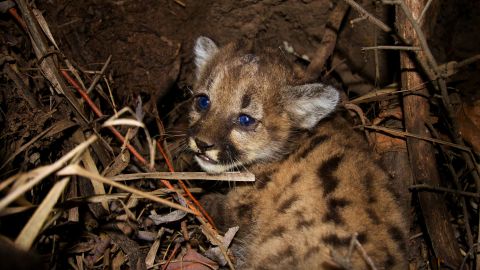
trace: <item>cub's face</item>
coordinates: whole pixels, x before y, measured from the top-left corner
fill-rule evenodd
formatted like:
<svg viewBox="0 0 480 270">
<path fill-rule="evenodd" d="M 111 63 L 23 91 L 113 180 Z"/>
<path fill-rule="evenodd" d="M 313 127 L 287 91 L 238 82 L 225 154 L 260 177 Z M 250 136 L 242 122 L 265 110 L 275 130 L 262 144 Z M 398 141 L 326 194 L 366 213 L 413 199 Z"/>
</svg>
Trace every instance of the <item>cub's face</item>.
<svg viewBox="0 0 480 270">
<path fill-rule="evenodd" d="M 335 109 L 339 96 L 335 89 L 321 84 L 313 84 L 294 86 L 294 75 L 292 69 L 280 59 L 268 54 L 263 55 L 243 54 L 231 44 L 219 49 L 212 40 L 205 37 L 199 37 L 195 46 L 195 60 L 197 67 L 197 79 L 194 89 L 194 96 L 190 113 L 190 126 L 188 132 L 188 144 L 195 154 L 195 159 L 206 172 L 217 173 L 240 168 L 253 163 L 274 160 L 286 154 L 292 131 L 298 129 L 309 129 L 315 126 L 319 120 Z"/>
</svg>

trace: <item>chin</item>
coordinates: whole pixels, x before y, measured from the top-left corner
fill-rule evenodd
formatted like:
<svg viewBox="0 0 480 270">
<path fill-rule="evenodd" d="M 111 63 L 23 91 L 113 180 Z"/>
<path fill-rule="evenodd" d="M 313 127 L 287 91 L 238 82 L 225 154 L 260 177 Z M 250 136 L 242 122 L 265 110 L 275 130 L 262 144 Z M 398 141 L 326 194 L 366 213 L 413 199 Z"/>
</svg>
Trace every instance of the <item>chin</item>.
<svg viewBox="0 0 480 270">
<path fill-rule="evenodd" d="M 196 161 L 202 169 L 203 170 L 208 173 L 213 174 L 218 174 L 229 171 L 237 165 L 233 164 L 229 166 L 221 164 L 213 164 L 200 158 L 196 156 L 194 157 Z"/>
</svg>

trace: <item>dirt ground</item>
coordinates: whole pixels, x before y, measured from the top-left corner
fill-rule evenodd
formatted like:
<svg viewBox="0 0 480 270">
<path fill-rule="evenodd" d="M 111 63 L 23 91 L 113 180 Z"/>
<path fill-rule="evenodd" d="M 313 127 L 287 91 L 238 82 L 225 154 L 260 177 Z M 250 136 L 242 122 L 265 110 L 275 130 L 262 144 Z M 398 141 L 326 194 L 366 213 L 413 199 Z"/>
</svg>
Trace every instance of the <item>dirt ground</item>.
<svg viewBox="0 0 480 270">
<path fill-rule="evenodd" d="M 46 17 L 68 56 L 76 61 L 86 69 L 95 67 L 95 63 L 104 61 L 109 55 L 113 56 L 112 67 L 116 93 L 121 101 L 128 103 L 131 96 L 137 94 L 156 95 L 160 98 L 173 88 L 183 88 L 192 84 L 192 46 L 195 39 L 201 35 L 209 36 L 221 45 L 236 39 L 247 39 L 263 45 L 276 47 L 283 46 L 284 41 L 291 45 L 298 54 L 312 57 L 321 40 L 325 25 L 333 5 L 328 1 L 185 1 L 183 6 L 173 1 L 96 1 L 74 2 L 50 1 L 39 5 L 45 12 Z M 339 54 L 357 67 L 358 72 L 365 74 L 367 78 L 374 78 L 371 54 L 359 52 L 359 48 L 374 42 L 374 32 L 381 36 L 372 26 L 359 26 L 354 29 L 349 28 L 341 34 L 349 38 L 341 43 Z M 385 84 L 392 80 L 391 73 L 382 69 L 379 84 Z M 376 11 L 381 16 L 386 12 Z"/>
<path fill-rule="evenodd" d="M 108 57 L 112 55 L 112 61 L 106 74 L 118 109 L 128 106 L 135 108 L 138 95 L 142 98 L 147 119 L 158 109 L 162 120 L 172 123 L 170 111 L 182 101 L 187 99 L 194 79 L 193 74 L 192 47 L 196 38 L 202 35 L 208 36 L 220 44 L 239 39 L 249 40 L 257 45 L 283 48 L 292 60 L 306 67 L 319 46 L 326 28 L 327 22 L 335 4 L 328 0 L 283 1 L 279 0 L 249 1 L 181 0 L 138 1 L 132 0 L 89 0 L 83 1 L 50 0 L 35 2 L 36 7 L 42 12 L 63 54 L 84 74 L 100 70 Z M 328 80 L 346 92 L 349 99 L 364 95 L 376 89 L 380 89 L 399 81 L 399 59 L 397 51 L 379 51 L 377 56 L 373 50 L 361 50 L 365 47 L 392 44 L 392 39 L 365 20 L 353 21 L 359 17 L 358 13 L 350 10 L 339 31 L 339 39 L 333 56 L 329 59 L 320 79 Z M 432 38 L 427 41 L 440 64 L 450 61 L 459 61 L 480 53 L 480 0 L 448 1 L 441 1 L 440 11 L 432 28 Z M 22 145 L 44 130 L 49 124 L 63 119 L 65 111 L 59 106 L 58 113 L 44 114 L 32 109 L 29 103 L 15 94 L 12 81 L 3 75 L 0 80 L 0 127 L 1 153 L 3 161 Z M 50 96 L 52 90 L 38 74 L 32 75 L 27 67 L 35 67 L 34 54 L 28 39 L 17 24 L 6 14 L 0 14 L 0 64 L 10 61 L 3 56 L 14 55 L 17 66 L 22 67 L 28 86 L 37 89 L 33 94 L 40 103 L 38 110 L 48 108 L 62 101 Z M 460 121 L 465 130 L 471 132 L 470 137 L 479 139 L 476 131 L 480 122 L 480 112 L 477 105 L 480 98 L 480 64 L 473 63 L 467 66 L 460 72 L 450 78 L 449 85 L 454 106 L 465 108 L 466 114 L 479 116 Z M 68 135 L 59 133 L 40 143 L 36 143 L 24 154 L 18 155 L 2 174 L 8 176 L 15 172 L 31 169 L 38 165 L 52 162 L 71 145 L 63 143 Z M 395 16 L 395 7 L 375 4 L 375 1 L 363 0 L 358 2 L 374 15 L 392 26 Z M 365 107 L 368 116 L 376 117 L 377 106 Z M 18 233 L 16 228 L 0 228 L 5 235 Z M 37 193 L 45 194 L 51 186 L 38 187 Z M 432 111 L 433 118 L 442 117 L 440 112 Z M 293 47 L 294 55 L 286 48 Z M 9 74 L 8 69 L 4 68 L 2 73 Z M 181 116 L 184 111 L 176 111 Z"/>
<path fill-rule="evenodd" d="M 152 1 L 61 1 L 51 0 L 38 3 L 66 55 L 86 70 L 97 68 L 109 55 L 113 55 L 112 68 L 113 88 L 120 104 L 132 104 L 132 96 L 140 94 L 160 99 L 168 93 L 179 95 L 192 84 L 192 48 L 194 40 L 201 35 L 205 35 L 222 44 L 238 39 L 248 39 L 265 46 L 280 47 L 286 42 L 300 55 L 305 55 L 311 59 L 322 38 L 326 23 L 334 5 L 329 1 Z M 345 90 L 359 94 L 365 93 L 375 87 L 382 87 L 395 81 L 397 54 L 389 52 L 380 52 L 378 58 L 379 70 L 376 75 L 376 61 L 372 51 L 360 51 L 364 47 L 386 44 L 390 41 L 386 35 L 368 23 L 363 22 L 352 24 L 348 22 L 359 16 L 351 10 L 348 21 L 344 22 L 334 57 L 347 64 L 346 71 L 339 65 L 334 67 Z M 480 1 L 465 0 L 458 2 L 444 1 L 433 31 L 435 37 L 429 42 L 437 58 L 441 61 L 460 60 L 479 52 L 478 39 L 480 17 L 475 12 L 480 6 Z M 478 76 L 470 76 L 478 70 L 474 68 L 455 79 L 460 92 L 478 96 L 477 91 L 473 90 L 479 82 Z M 359 2 L 379 18 L 391 23 L 394 9 L 376 5 L 371 1 L 364 0 Z"/>
</svg>

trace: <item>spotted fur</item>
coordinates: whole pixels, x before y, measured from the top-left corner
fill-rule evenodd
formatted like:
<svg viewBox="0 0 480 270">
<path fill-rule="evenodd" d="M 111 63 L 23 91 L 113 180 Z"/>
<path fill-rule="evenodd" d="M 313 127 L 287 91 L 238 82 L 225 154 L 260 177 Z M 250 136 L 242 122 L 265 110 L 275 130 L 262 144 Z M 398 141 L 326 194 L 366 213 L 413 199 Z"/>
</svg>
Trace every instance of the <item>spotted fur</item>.
<svg viewBox="0 0 480 270">
<path fill-rule="evenodd" d="M 205 37 L 200 37 L 195 45 L 197 76 L 192 107 L 190 114 L 189 144 L 199 165 L 207 172 L 216 173 L 231 170 L 249 170 L 255 174 L 257 183 L 236 187 L 226 195 L 210 195 L 202 199 L 222 229 L 237 225 L 241 227 L 233 249 L 239 269 L 369 269 L 367 262 L 358 250 L 354 250 L 351 257 L 347 256 L 353 233 L 378 269 L 406 269 L 406 225 L 399 206 L 389 187 L 387 175 L 371 156 L 362 137 L 353 131 L 348 122 L 336 110 L 340 95 L 334 88 L 321 84 L 298 85 L 298 74 L 277 52 L 267 51 L 254 53 L 234 43 L 219 49 L 213 41 Z M 239 122 L 239 115 L 247 115 L 255 120 L 254 124 L 246 126 Z M 196 103 L 199 97 L 208 97 L 209 104 L 207 109 L 199 109 Z"/>
</svg>

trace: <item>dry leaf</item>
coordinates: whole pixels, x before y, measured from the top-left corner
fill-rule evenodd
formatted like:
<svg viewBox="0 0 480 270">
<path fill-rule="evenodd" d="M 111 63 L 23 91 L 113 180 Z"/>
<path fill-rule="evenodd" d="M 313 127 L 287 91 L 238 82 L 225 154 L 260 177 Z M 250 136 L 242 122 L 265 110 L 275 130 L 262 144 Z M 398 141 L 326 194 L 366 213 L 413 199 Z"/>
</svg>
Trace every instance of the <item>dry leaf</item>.
<svg viewBox="0 0 480 270">
<path fill-rule="evenodd" d="M 194 250 L 192 249 L 188 249 L 185 255 L 181 255 L 176 259 L 179 261 L 172 262 L 168 265 L 167 270 L 207 270 L 218 269 L 218 265 L 213 261 L 203 256 Z"/>
<path fill-rule="evenodd" d="M 177 221 L 185 217 L 187 213 L 183 211 L 177 210 L 176 210 L 164 215 L 152 214 L 148 217 L 153 220 L 153 222 L 157 225 L 165 223 L 169 223 L 172 222 Z"/>
</svg>

